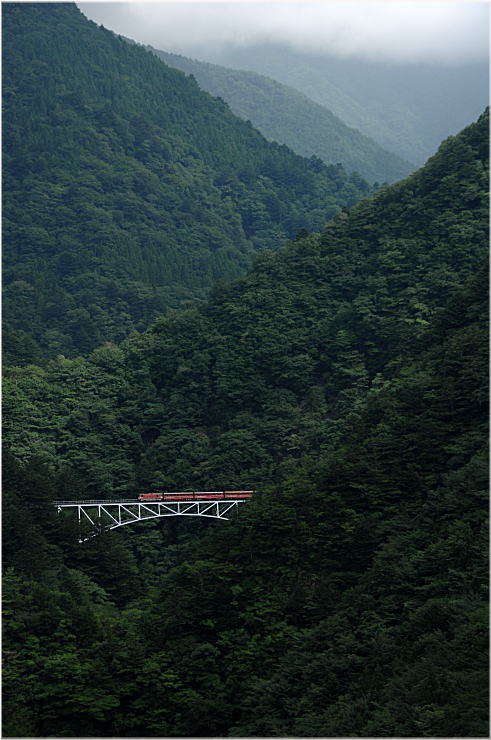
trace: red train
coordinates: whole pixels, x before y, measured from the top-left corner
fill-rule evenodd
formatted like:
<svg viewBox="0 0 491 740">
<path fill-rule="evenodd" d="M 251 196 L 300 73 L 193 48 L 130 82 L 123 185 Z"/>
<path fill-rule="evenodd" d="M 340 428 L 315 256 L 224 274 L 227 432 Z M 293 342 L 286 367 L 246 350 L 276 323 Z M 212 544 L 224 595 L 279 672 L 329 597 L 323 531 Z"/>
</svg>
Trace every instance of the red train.
<svg viewBox="0 0 491 740">
<path fill-rule="evenodd" d="M 184 492 L 161 492 L 138 494 L 138 501 L 165 501 L 210 500 L 214 500 L 231 499 L 235 500 L 242 499 L 250 499 L 255 491 L 242 491 L 210 491 L 206 492 L 202 491 Z"/>
</svg>

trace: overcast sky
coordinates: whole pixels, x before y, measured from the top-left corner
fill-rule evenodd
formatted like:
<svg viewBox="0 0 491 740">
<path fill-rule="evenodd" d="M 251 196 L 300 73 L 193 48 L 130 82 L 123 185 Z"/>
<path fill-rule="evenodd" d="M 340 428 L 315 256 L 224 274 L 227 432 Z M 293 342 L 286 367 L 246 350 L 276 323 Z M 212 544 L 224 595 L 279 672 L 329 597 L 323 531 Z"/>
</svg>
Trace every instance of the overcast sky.
<svg viewBox="0 0 491 740">
<path fill-rule="evenodd" d="M 267 42 L 282 42 L 300 50 L 394 62 L 432 62 L 451 64 L 487 59 L 489 45 L 489 10 L 486 2 L 442 2 L 438 0 L 385 0 L 374 2 L 367 0 L 335 0 L 256 2 L 250 0 L 231 2 L 148 2 L 138 0 L 133 2 L 81 2 L 77 4 L 86 16 L 112 30 L 142 43 L 147 43 L 164 50 L 205 59 L 208 50 L 230 44 L 244 46 Z"/>
</svg>

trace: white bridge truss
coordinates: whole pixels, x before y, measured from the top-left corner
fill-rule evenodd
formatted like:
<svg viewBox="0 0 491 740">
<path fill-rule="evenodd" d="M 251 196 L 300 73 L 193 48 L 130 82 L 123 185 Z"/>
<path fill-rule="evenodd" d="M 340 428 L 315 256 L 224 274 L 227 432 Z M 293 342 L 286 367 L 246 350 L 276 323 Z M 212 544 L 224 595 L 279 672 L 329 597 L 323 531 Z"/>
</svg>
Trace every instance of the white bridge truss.
<svg viewBox="0 0 491 740">
<path fill-rule="evenodd" d="M 57 501 L 53 502 L 59 512 L 70 509 L 76 510 L 79 523 L 87 519 L 95 530 L 89 535 L 78 540 L 84 542 L 103 530 L 109 530 L 147 520 L 172 516 L 195 516 L 226 520 L 230 518 L 225 515 L 242 503 L 245 499 L 228 499 L 224 500 L 201 500 L 150 502 L 144 502 L 131 500 L 107 501 L 94 500 L 82 501 Z"/>
</svg>

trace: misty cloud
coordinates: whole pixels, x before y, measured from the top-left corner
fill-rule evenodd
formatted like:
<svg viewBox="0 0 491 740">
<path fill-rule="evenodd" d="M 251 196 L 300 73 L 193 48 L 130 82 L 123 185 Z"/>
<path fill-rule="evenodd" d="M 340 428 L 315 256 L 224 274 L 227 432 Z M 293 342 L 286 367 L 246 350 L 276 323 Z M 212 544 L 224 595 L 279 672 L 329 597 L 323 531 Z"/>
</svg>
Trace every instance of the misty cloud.
<svg viewBox="0 0 491 740">
<path fill-rule="evenodd" d="M 488 3 L 469 2 L 441 2 L 437 0 L 419 0 L 380 2 L 326 0 L 314 2 L 180 2 L 132 2 L 128 3 L 82 2 L 77 4 L 87 17 L 118 33 L 168 51 L 205 58 L 208 52 L 228 46 L 246 46 L 271 42 L 287 44 L 298 50 L 391 62 L 433 62 L 443 64 L 455 64 L 486 59 L 488 54 Z"/>
</svg>

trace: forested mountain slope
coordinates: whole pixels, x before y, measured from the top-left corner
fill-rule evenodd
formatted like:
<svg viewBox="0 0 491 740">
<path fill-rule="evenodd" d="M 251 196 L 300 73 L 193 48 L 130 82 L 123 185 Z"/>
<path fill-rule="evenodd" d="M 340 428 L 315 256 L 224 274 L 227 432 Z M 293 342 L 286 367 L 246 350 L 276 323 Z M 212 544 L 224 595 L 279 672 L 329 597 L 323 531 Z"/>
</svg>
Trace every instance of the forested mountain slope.
<svg viewBox="0 0 491 740">
<path fill-rule="evenodd" d="M 207 304 L 162 318 L 146 334 L 95 350 L 88 359 L 55 359 L 44 367 L 9 368 L 4 388 L 6 457 L 4 520 L 4 732 L 13 736 L 110 736 L 487 737 L 487 518 L 488 354 L 488 114 L 457 136 L 447 140 L 422 170 L 337 216 L 322 232 L 293 239 L 283 250 L 260 255 L 244 279 L 217 287 Z M 78 545 L 74 525 L 57 516 L 48 504 L 52 498 L 127 495 L 152 487 L 196 489 L 211 486 L 255 487 L 258 496 L 242 508 L 239 521 L 196 527 L 180 522 L 139 525 Z"/>
<path fill-rule="evenodd" d="M 5 434 L 20 455 L 37 453 L 61 455 L 81 472 L 85 465 L 104 472 L 104 478 L 94 478 L 97 491 L 134 492 L 135 485 L 202 488 L 223 485 L 240 475 L 240 486 L 275 480 L 284 458 L 287 467 L 312 444 L 310 409 L 324 421 L 314 425 L 316 445 L 328 444 L 331 435 L 379 373 L 384 373 L 394 359 L 410 349 L 419 335 L 451 297 L 484 263 L 487 253 L 487 114 L 457 137 L 449 138 L 425 167 L 402 182 L 388 187 L 332 220 L 322 232 L 294 240 L 285 249 L 260 255 L 248 275 L 234 283 L 217 285 L 210 303 L 158 321 L 150 331 L 120 346 L 98 348 L 88 361 L 59 359 L 41 371 L 12 371 L 15 393 L 32 401 L 27 407 L 14 400 Z M 84 455 L 77 440 L 80 422 L 90 433 L 95 454 Z M 53 383 L 63 391 L 62 407 L 49 390 Z M 192 473 L 186 463 L 181 470 L 181 447 L 193 461 Z M 42 435 L 30 427 L 34 420 L 44 428 Z M 77 400 L 79 385 L 85 386 L 85 398 Z M 103 379 L 108 372 L 117 376 L 107 384 Z M 95 432 L 102 424 L 103 443 Z"/>
<path fill-rule="evenodd" d="M 3 14 L 4 176 L 4 317 L 9 327 L 6 360 L 37 359 L 33 338 L 48 353 L 70 355 L 88 351 L 104 340 L 121 340 L 134 329 L 146 328 L 153 318 L 187 298 L 204 297 L 215 279 L 243 274 L 255 252 L 275 248 L 302 228 L 318 229 L 343 206 L 354 203 L 370 190 L 357 174 L 349 178 L 341 167 L 326 167 L 319 159 L 305 160 L 281 145 L 270 143 L 250 125 L 233 115 L 225 103 L 200 90 L 196 81 L 162 63 L 155 56 L 85 19 L 76 6 L 68 3 L 6 3 Z"/>
<path fill-rule="evenodd" d="M 431 155 L 443 139 L 456 133 L 475 119 L 489 102 L 489 68 L 487 62 L 470 63 L 460 66 L 443 66 L 435 64 L 401 64 L 305 53 L 281 46 L 269 45 L 265 46 L 224 48 L 208 54 L 207 61 L 268 76 L 298 90 L 339 117 L 345 124 L 354 127 L 389 151 L 419 165 Z"/>
<path fill-rule="evenodd" d="M 396 155 L 387 151 L 355 129 L 347 126 L 327 108 L 315 103 L 297 90 L 261 75 L 241 70 L 236 70 L 145 47 L 151 50 L 168 65 L 194 75 L 200 86 L 213 95 L 222 97 L 230 106 L 233 112 L 242 118 L 248 120 L 269 139 L 285 144 L 301 155 L 308 157 L 316 155 L 328 164 L 340 162 L 348 172 L 356 171 L 369 182 L 392 182 L 408 175 L 414 166 Z"/>
</svg>

